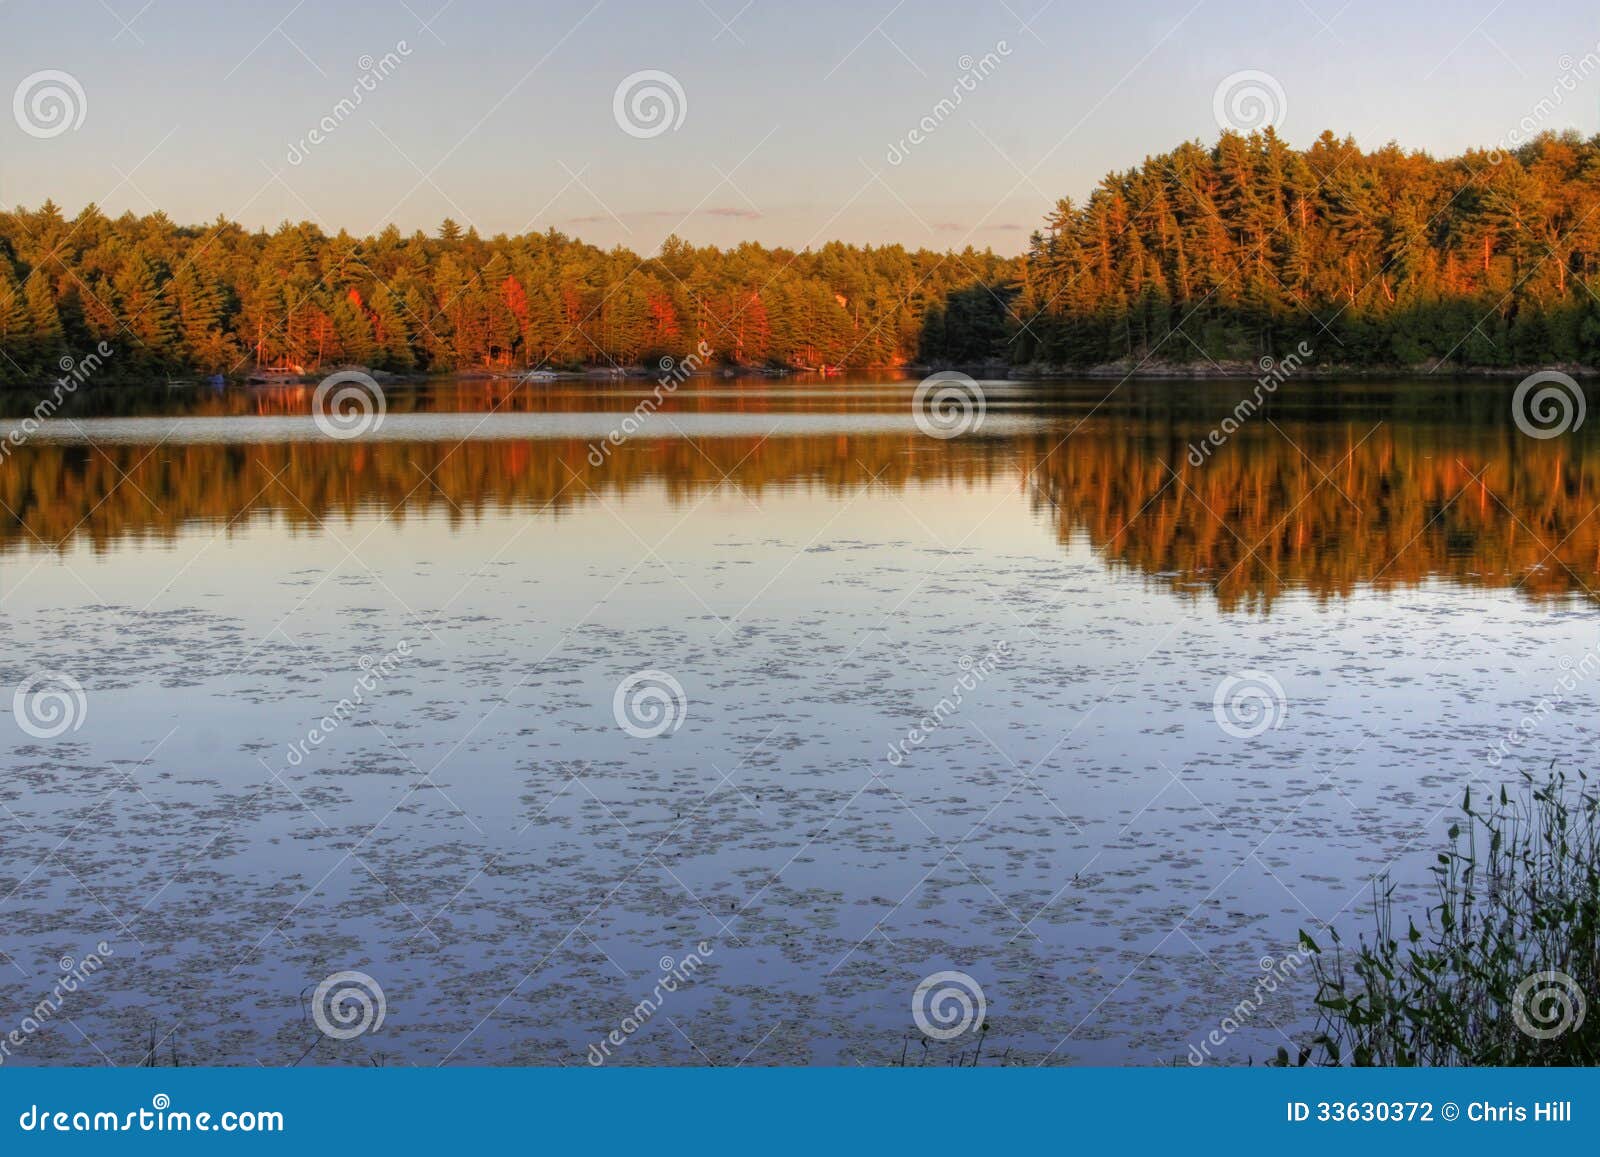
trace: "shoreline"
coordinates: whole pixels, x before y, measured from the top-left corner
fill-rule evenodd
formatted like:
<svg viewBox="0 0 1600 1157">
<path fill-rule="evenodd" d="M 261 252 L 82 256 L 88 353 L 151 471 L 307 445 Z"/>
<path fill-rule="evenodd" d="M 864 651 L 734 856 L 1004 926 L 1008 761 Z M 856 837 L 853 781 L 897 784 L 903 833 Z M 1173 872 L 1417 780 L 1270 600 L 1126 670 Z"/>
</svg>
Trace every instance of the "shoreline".
<svg viewBox="0 0 1600 1157">
<path fill-rule="evenodd" d="M 1273 372 L 1277 361 L 1233 362 L 1194 365 L 1177 363 L 1106 363 L 1082 368 L 1035 364 L 1006 367 L 1008 376 L 1023 381 L 1062 379 L 1124 379 L 1132 381 L 1254 381 Z M 1298 368 L 1281 379 L 1280 388 L 1296 380 L 1324 381 L 1348 379 L 1449 380 L 1471 379 L 1488 380 L 1519 380 L 1540 371 L 1558 371 L 1577 378 L 1600 378 L 1600 367 L 1570 363 L 1511 366 L 1460 366 L 1434 362 L 1392 366 L 1315 365 Z"/>
<path fill-rule="evenodd" d="M 1155 363 L 1106 363 L 1090 366 L 1065 366 L 1045 364 L 910 364 L 855 367 L 827 374 L 799 368 L 727 367 L 677 375 L 677 380 L 817 379 L 824 382 L 880 373 L 892 381 L 914 382 L 937 373 L 962 373 L 982 381 L 1048 382 L 1053 381 L 1120 380 L 1141 383 L 1255 381 L 1272 372 L 1276 363 L 1230 362 L 1207 364 Z M 1581 380 L 1600 378 L 1600 367 L 1573 363 L 1511 366 L 1463 366 L 1424 363 L 1399 366 L 1320 365 L 1297 369 L 1283 378 L 1280 388 L 1298 380 L 1321 382 L 1346 380 L 1445 381 L 1517 381 L 1535 373 L 1557 371 Z M 633 366 L 619 370 L 598 369 L 513 372 L 476 370 L 427 373 L 362 370 L 383 386 L 415 386 L 456 383 L 490 383 L 546 385 L 577 383 L 647 383 L 672 373 L 649 367 Z M 315 387 L 327 374 L 308 374 L 292 380 L 264 382 L 234 376 L 215 384 L 205 378 L 181 379 L 154 377 L 81 383 L 78 389 L 266 389 Z M 26 393 L 54 386 L 53 379 L 27 384 L 0 385 L 0 395 Z M 332 367 L 328 374 L 352 367 Z"/>
</svg>

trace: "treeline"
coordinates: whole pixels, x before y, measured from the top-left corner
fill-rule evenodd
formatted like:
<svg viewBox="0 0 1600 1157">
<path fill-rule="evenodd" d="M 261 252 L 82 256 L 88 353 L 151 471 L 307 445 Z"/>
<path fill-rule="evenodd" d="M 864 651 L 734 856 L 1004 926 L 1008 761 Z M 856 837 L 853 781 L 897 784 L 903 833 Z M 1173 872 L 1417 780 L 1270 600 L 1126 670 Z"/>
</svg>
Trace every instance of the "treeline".
<svg viewBox="0 0 1600 1157">
<path fill-rule="evenodd" d="M 127 378 L 178 373 L 240 375 L 261 364 L 312 373 L 321 367 L 353 362 L 396 372 L 648 365 L 665 356 L 683 357 L 704 342 L 723 365 L 800 367 L 894 365 L 917 357 L 928 310 L 962 286 L 1015 279 L 1019 262 L 968 249 L 961 253 L 831 244 L 801 252 L 746 243 L 733 249 L 695 247 L 673 236 L 648 260 L 621 248 L 602 250 L 555 232 L 485 238 L 446 219 L 434 237 L 388 229 L 375 237 L 330 236 L 309 222 L 252 232 L 222 218 L 202 229 L 176 225 L 161 213 L 110 219 L 92 205 L 70 221 L 49 201 L 38 209 L 0 213 L 0 381 L 29 381 L 56 374 L 59 361 L 105 340 L 117 349 L 109 374 Z"/>
<path fill-rule="evenodd" d="M 995 362 L 1066 367 L 1105 364 L 1240 362 L 1308 343 L 1321 363 L 1354 366 L 1600 364 L 1600 140 L 1547 134 L 1508 154 L 1480 150 L 1442 161 L 1392 144 L 1369 153 L 1326 132 L 1306 150 L 1292 149 L 1271 131 L 1244 137 L 1228 132 L 1211 148 L 1192 142 L 1103 180 L 1082 204 L 1061 200 L 1019 258 L 832 243 L 814 250 L 698 247 L 671 237 L 652 258 L 588 245 L 557 232 L 483 238 L 447 219 L 435 235 L 331 236 L 308 222 L 253 232 L 222 219 L 204 228 L 177 226 L 162 214 L 108 218 L 91 205 L 69 221 L 54 204 L 0 214 L 0 382 L 28 381 L 53 374 L 60 359 L 108 340 L 117 350 L 114 375 L 242 373 L 258 365 L 316 369 L 350 362 L 398 372 L 640 366 L 708 346 L 720 365 L 816 368 Z"/>
<path fill-rule="evenodd" d="M 1276 355 L 1306 340 L 1325 364 L 1411 366 L 1442 358 L 1460 366 L 1500 366 L 1556 362 L 1600 363 L 1600 140 L 1545 134 L 1512 153 L 1478 151 L 1445 161 L 1390 145 L 1369 153 L 1326 132 L 1306 150 L 1294 150 L 1270 131 L 1245 137 L 1226 133 L 1212 149 L 1191 142 L 1103 180 L 1082 205 L 1063 199 L 1031 241 L 1013 316 L 1012 361 L 1075 365 L 1121 361 L 1220 362 Z"/>
</svg>

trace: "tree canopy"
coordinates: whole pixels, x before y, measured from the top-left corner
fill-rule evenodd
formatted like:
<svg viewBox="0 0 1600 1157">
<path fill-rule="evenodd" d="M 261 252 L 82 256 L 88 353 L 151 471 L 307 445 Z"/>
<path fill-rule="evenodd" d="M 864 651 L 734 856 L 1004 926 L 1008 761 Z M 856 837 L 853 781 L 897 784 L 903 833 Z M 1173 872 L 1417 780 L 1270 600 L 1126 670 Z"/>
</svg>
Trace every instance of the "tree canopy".
<svg viewBox="0 0 1600 1157">
<path fill-rule="evenodd" d="M 1032 238 L 1014 311 L 1011 361 L 1065 364 L 1228 361 L 1278 354 L 1305 340 L 1327 364 L 1404 366 L 1444 360 L 1460 366 L 1502 366 L 1542 362 L 1600 363 L 1600 138 L 1545 134 L 1513 153 L 1477 151 L 1443 161 L 1390 144 L 1372 153 L 1326 132 L 1305 150 L 1292 149 L 1270 130 L 1247 137 L 1227 132 L 1212 149 L 1188 142 L 1127 172 L 1108 175 L 1081 205 L 1062 199 Z"/>
<path fill-rule="evenodd" d="M 1247 137 L 1227 132 L 1211 147 L 1193 141 L 1102 180 L 1082 203 L 1061 199 L 1020 257 L 835 243 L 799 251 L 747 243 L 726 250 L 669 237 L 653 257 L 586 244 L 556 231 L 486 238 L 447 219 L 433 236 L 390 229 L 364 239 L 301 222 L 253 232 L 222 218 L 205 227 L 178 226 L 160 212 L 109 218 L 91 204 L 70 220 L 52 203 L 0 214 L 0 383 L 50 377 L 61 359 L 108 340 L 116 349 L 114 376 L 244 372 L 257 364 L 317 368 L 350 362 L 398 372 L 638 366 L 707 346 L 722 365 L 815 367 L 994 362 L 1055 365 L 1239 362 L 1309 344 L 1323 364 L 1397 366 L 1442 362 L 1464 367 L 1600 361 L 1600 138 L 1546 134 L 1510 153 L 1482 150 L 1443 160 L 1390 144 L 1371 152 L 1326 132 L 1305 150 L 1292 148 L 1270 130 Z"/>
<path fill-rule="evenodd" d="M 916 357 L 927 310 L 961 286 L 1015 279 L 1019 262 L 969 248 L 960 254 L 833 243 L 805 252 L 747 244 L 725 250 L 670 238 L 647 259 L 622 248 L 603 250 L 553 231 L 487 239 L 447 219 L 434 237 L 394 229 L 361 240 L 304 222 L 253 233 L 224 218 L 199 228 L 176 225 L 160 213 L 109 219 L 91 204 L 70 221 L 50 203 L 0 215 L 0 380 L 23 381 L 53 372 L 59 357 L 107 340 L 117 349 L 116 372 L 121 377 L 186 372 L 237 374 L 259 364 L 315 368 L 352 361 L 395 372 L 647 365 L 664 356 L 682 357 L 705 343 L 723 364 L 815 367 L 893 365 Z"/>
</svg>

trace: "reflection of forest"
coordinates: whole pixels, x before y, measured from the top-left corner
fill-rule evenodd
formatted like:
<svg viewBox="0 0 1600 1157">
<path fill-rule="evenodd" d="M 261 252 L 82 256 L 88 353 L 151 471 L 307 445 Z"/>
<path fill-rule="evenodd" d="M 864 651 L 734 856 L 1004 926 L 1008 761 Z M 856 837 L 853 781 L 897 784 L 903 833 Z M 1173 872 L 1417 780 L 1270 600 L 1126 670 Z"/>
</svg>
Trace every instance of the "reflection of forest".
<svg viewBox="0 0 1600 1157">
<path fill-rule="evenodd" d="M 457 525 L 487 510 L 542 512 L 659 484 L 674 501 L 689 501 L 726 476 L 754 497 L 774 487 L 813 487 L 832 497 L 848 496 L 863 486 L 1019 482 L 1062 539 L 1081 533 L 1105 557 L 1193 593 L 1213 588 L 1223 606 L 1266 604 L 1284 590 L 1305 589 L 1323 597 L 1345 595 L 1364 583 L 1386 588 L 1440 576 L 1462 583 L 1511 586 L 1541 598 L 1595 587 L 1600 554 L 1600 457 L 1584 456 L 1573 438 L 1540 442 L 1500 428 L 1330 422 L 1253 423 L 1198 468 L 1186 460 L 1187 447 L 1205 432 L 1197 424 L 1120 416 L 1014 439 L 967 438 L 943 443 L 914 433 L 635 440 L 595 467 L 584 441 L 380 442 L 125 445 L 29 444 L 15 450 L 0 471 L 0 549 L 49 549 L 86 540 L 100 550 L 125 537 L 164 539 L 192 524 L 240 526 L 269 513 L 300 529 L 359 513 L 430 514 Z"/>
<path fill-rule="evenodd" d="M 1046 510 L 1053 504 L 1060 535 L 1083 531 L 1103 556 L 1189 589 L 1212 588 L 1222 605 L 1266 604 L 1284 590 L 1303 589 L 1322 597 L 1347 595 L 1363 583 L 1383 590 L 1439 576 L 1470 585 L 1513 586 L 1537 598 L 1594 590 L 1600 559 L 1600 458 L 1583 455 L 1572 441 L 1538 442 L 1511 431 L 1377 426 L 1371 422 L 1345 425 L 1301 424 L 1242 432 L 1198 469 L 1184 459 L 1192 435 L 1170 432 L 1162 437 L 1086 437 L 1087 427 L 1060 447 L 1033 447 L 1035 493 Z"/>
<path fill-rule="evenodd" d="M 388 413 L 566 413 L 631 410 L 647 395 L 663 410 L 678 412 L 829 412 L 890 409 L 904 414 L 910 388 L 875 374 L 821 377 L 788 374 L 775 389 L 767 379 L 700 377 L 674 388 L 663 379 L 636 378 L 610 383 L 574 379 L 533 387 L 514 378 L 444 379 L 430 383 L 390 387 L 385 392 L 385 408 Z M 315 385 L 283 385 L 215 390 L 207 388 L 176 391 L 130 387 L 88 391 L 67 399 L 67 417 L 249 417 L 311 414 Z M 41 395 L 21 391 L 0 391 L 0 418 L 12 419 L 0 432 L 32 412 Z"/>
</svg>

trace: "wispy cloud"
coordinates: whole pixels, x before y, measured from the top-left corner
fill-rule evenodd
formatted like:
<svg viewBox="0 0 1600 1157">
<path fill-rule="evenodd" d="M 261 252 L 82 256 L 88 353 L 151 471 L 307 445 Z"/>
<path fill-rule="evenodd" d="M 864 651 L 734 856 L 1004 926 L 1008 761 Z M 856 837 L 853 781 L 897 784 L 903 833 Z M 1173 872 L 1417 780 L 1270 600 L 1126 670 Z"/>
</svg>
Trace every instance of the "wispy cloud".
<svg viewBox="0 0 1600 1157">
<path fill-rule="evenodd" d="M 963 232 L 974 231 L 974 227 L 959 222 L 934 222 L 931 227 L 938 232 Z M 976 231 L 1022 231 L 1025 227 L 1019 224 L 1003 223 L 1001 224 L 985 225 L 976 227 Z"/>
<path fill-rule="evenodd" d="M 572 217 L 567 220 L 572 224 L 582 224 L 614 221 L 618 218 L 668 218 L 681 219 L 693 216 L 705 216 L 744 219 L 759 219 L 763 215 L 757 210 L 745 207 L 727 206 L 705 208 L 689 211 L 666 209 L 656 209 L 622 212 L 617 214 L 601 213 Z"/>
</svg>

